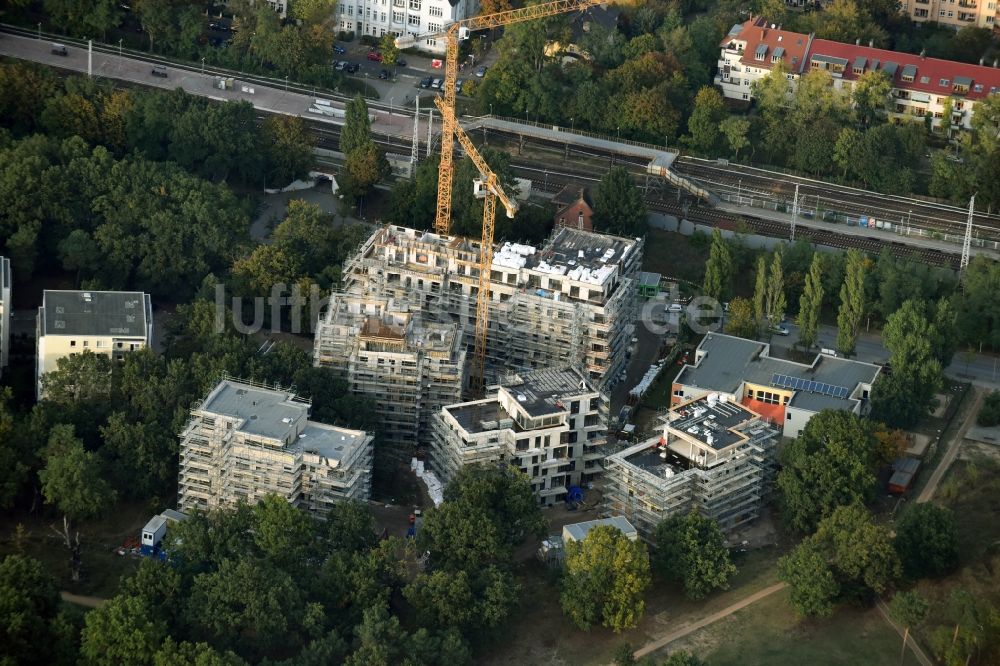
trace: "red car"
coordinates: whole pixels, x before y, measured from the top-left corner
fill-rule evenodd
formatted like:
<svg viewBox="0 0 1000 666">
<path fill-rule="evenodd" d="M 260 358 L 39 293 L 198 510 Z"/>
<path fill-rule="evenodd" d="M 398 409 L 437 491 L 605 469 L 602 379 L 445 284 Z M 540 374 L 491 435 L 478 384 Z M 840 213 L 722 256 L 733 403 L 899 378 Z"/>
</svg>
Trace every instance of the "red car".
<svg viewBox="0 0 1000 666">
<path fill-rule="evenodd" d="M 367 54 L 367 59 L 371 61 L 382 62 L 383 58 L 381 54 L 377 52 L 373 51 Z"/>
</svg>

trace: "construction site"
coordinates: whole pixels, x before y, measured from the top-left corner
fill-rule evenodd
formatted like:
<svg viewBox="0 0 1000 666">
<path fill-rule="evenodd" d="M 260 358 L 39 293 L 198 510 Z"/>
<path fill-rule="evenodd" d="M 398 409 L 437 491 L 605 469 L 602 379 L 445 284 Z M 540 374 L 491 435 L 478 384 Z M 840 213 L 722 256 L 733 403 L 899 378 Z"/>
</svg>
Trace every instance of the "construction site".
<svg viewBox="0 0 1000 666">
<path fill-rule="evenodd" d="M 634 328 L 636 279 L 641 264 L 643 241 L 560 228 L 540 247 L 505 242 L 493 250 L 489 279 L 488 326 L 486 333 L 484 384 L 496 384 L 505 372 L 579 364 L 598 387 L 625 369 L 627 348 Z M 465 347 L 474 347 L 482 244 L 460 237 L 388 225 L 376 231 L 344 266 L 342 280 L 347 294 L 390 299 L 431 321 L 456 324 Z"/>
<path fill-rule="evenodd" d="M 781 433 L 762 416 L 721 395 L 713 393 L 675 407 L 662 417 L 662 434 L 605 458 L 605 488 L 603 512 L 607 515 L 622 515 L 632 523 L 646 540 L 651 540 L 658 524 L 672 515 L 697 509 L 701 514 L 716 520 L 723 530 L 730 531 L 756 518 L 773 479 L 776 465 L 776 448 Z"/>
</svg>

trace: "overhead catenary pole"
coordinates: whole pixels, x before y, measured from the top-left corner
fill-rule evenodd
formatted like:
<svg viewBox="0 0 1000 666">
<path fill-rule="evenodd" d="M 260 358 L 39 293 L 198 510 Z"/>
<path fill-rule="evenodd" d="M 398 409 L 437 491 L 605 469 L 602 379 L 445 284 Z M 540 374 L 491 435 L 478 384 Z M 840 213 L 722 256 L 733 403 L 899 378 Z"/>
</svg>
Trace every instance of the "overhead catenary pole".
<svg viewBox="0 0 1000 666">
<path fill-rule="evenodd" d="M 417 93 L 415 100 L 415 107 L 414 122 L 412 136 L 411 161 L 411 178 L 415 177 L 415 170 L 418 159 L 419 139 L 419 120 L 420 106 L 419 102 L 421 96 Z"/>
<path fill-rule="evenodd" d="M 427 142 L 426 157 L 429 158 L 431 154 L 432 147 L 433 125 L 433 107 L 429 111 L 428 127 L 427 138 Z"/>
<path fill-rule="evenodd" d="M 88 39 L 88 77 L 92 77 L 92 61 L 93 61 L 92 57 L 93 55 L 92 40 Z"/>
<path fill-rule="evenodd" d="M 973 226 L 975 194 L 974 193 L 970 199 L 965 235 L 963 243 L 960 265 L 960 272 L 965 270 L 970 260 L 971 241 Z"/>
<path fill-rule="evenodd" d="M 799 184 L 796 184 L 792 207 L 791 226 L 791 231 L 790 238 L 791 242 L 794 242 L 795 238 L 796 220 L 797 222 L 798 208 Z"/>
</svg>

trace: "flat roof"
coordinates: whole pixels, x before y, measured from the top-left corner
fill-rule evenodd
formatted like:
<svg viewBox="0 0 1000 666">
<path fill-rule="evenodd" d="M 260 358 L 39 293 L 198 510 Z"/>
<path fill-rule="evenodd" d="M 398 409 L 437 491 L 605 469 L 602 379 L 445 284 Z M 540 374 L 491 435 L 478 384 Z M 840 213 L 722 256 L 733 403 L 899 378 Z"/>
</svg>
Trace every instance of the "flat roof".
<svg viewBox="0 0 1000 666">
<path fill-rule="evenodd" d="M 582 541 L 591 530 L 600 526 L 609 526 L 617 528 L 626 535 L 637 536 L 637 530 L 624 516 L 612 516 L 605 518 L 592 520 L 573 524 L 565 525 L 563 529 L 574 541 Z"/>
<path fill-rule="evenodd" d="M 41 311 L 43 335 L 107 336 L 145 338 L 148 330 L 149 296 L 141 292 L 44 290 Z"/>
<path fill-rule="evenodd" d="M 165 517 L 161 515 L 156 515 L 151 518 L 144 527 L 142 531 L 154 533 L 167 522 Z"/>
<path fill-rule="evenodd" d="M 692 438 L 716 451 L 725 449 L 746 439 L 746 436 L 739 431 L 740 426 L 758 418 L 757 414 L 737 403 L 730 401 L 723 402 L 717 401 L 713 404 L 706 396 L 677 407 L 670 411 L 668 427 L 672 430 L 683 433 L 687 437 Z"/>
<path fill-rule="evenodd" d="M 575 396 L 597 392 L 589 379 L 574 368 L 545 368 L 512 375 L 505 381 L 501 381 L 501 386 L 514 396 L 520 406 L 532 417 L 539 417 L 569 411 L 569 405 L 564 403 Z"/>
<path fill-rule="evenodd" d="M 202 411 L 243 420 L 240 431 L 273 439 L 284 439 L 290 430 L 294 430 L 297 422 L 307 416 L 309 407 L 308 403 L 296 400 L 290 392 L 260 388 L 229 380 L 223 380 L 209 395 L 201 406 Z"/>
<path fill-rule="evenodd" d="M 827 408 L 844 408 L 857 402 L 852 397 L 858 384 L 872 384 L 881 369 L 876 365 L 853 360 L 818 354 L 810 365 L 767 356 L 768 344 L 719 333 L 711 333 L 704 338 L 697 351 L 705 353 L 697 365 L 686 365 L 678 375 L 675 382 L 683 385 L 735 394 L 743 382 L 796 391 L 790 405 L 817 412 Z M 815 388 L 805 389 L 774 382 L 776 377 L 796 378 L 816 384 Z M 842 387 L 848 389 L 843 397 L 824 394 L 822 386 Z"/>
<path fill-rule="evenodd" d="M 538 272 L 565 276 L 569 279 L 581 282 L 602 285 L 616 272 L 619 266 L 636 245 L 636 240 L 561 227 L 534 253 L 526 257 L 525 267 Z"/>
<path fill-rule="evenodd" d="M 312 453 L 330 460 L 341 460 L 347 457 L 358 447 L 364 444 L 368 437 L 367 433 L 363 431 L 351 430 L 312 421 L 308 421 L 295 443 L 304 453 Z"/>
<path fill-rule="evenodd" d="M 647 286 L 658 287 L 661 280 L 661 274 L 643 271 L 638 273 L 638 284 L 641 286 Z"/>
<path fill-rule="evenodd" d="M 499 429 L 499 422 L 505 420 L 511 420 L 511 429 L 520 430 L 519 426 L 514 422 L 500 404 L 496 397 L 488 399 L 443 407 L 459 424 L 466 431 L 473 434 Z"/>
</svg>

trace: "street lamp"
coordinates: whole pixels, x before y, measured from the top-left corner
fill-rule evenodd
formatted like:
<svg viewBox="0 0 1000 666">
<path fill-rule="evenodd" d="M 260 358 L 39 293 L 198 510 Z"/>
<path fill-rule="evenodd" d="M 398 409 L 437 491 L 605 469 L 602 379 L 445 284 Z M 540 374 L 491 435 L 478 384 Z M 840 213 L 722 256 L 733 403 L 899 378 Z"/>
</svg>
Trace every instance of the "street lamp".
<svg viewBox="0 0 1000 666">
<path fill-rule="evenodd" d="M 575 131 L 574 130 L 575 124 L 575 118 L 573 117 L 571 117 L 571 132 Z"/>
<path fill-rule="evenodd" d="M 493 114 L 493 105 L 494 104 L 490 103 L 490 115 L 492 118 Z"/>
<path fill-rule="evenodd" d="M 201 72 L 203 75 L 205 72 L 205 64 L 206 58 L 203 57 L 201 60 L 202 65 Z M 286 90 L 287 88 L 287 81 L 286 83 Z"/>
<path fill-rule="evenodd" d="M 527 107 L 525 113 L 526 125 L 528 122 L 528 116 L 529 110 Z"/>
<path fill-rule="evenodd" d="M 288 89 L 288 82 L 289 78 L 286 74 L 285 79 L 285 91 L 289 90 Z"/>
<path fill-rule="evenodd" d="M 620 126 L 619 126 L 617 127 L 616 128 L 617 134 L 617 138 L 620 142 Z"/>
<path fill-rule="evenodd" d="M 122 51 L 123 39 L 122 37 L 119 41 L 119 53 L 120 59 L 122 56 Z"/>
</svg>

